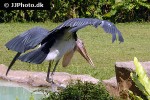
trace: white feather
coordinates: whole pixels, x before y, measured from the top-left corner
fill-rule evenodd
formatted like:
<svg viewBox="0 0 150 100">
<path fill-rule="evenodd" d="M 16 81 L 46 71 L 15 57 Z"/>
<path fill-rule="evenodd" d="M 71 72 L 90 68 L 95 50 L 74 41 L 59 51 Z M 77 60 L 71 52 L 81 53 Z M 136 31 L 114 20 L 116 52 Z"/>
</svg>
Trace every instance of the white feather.
<svg viewBox="0 0 150 100">
<path fill-rule="evenodd" d="M 45 59 L 45 60 L 49 60 L 47 61 L 52 60 L 57 60 L 61 59 L 64 54 L 73 49 L 74 49 L 76 43 L 74 38 L 73 40 L 73 36 L 72 38 L 71 33 L 65 33 L 65 34 L 61 39 L 57 40 L 56 41 L 52 47 L 51 46 L 50 51 Z"/>
</svg>

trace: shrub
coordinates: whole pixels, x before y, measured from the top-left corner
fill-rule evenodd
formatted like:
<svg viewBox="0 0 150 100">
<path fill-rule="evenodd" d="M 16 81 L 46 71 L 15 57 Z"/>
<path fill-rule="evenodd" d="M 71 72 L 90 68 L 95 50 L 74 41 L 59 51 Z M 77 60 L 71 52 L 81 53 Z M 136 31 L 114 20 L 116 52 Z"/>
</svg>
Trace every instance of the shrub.
<svg viewBox="0 0 150 100">
<path fill-rule="evenodd" d="M 69 85 L 64 89 L 59 92 L 52 92 L 54 93 L 50 92 L 49 95 L 49 97 L 42 99 L 45 100 L 113 100 L 113 97 L 110 96 L 106 90 L 102 83 L 97 84 L 89 83 L 88 82 L 82 83 L 81 81 L 77 81 L 77 83 L 76 84 L 72 83 Z"/>
<path fill-rule="evenodd" d="M 114 22 L 124 22 L 139 21 L 149 21 L 150 5 L 149 3 L 150 1 L 146 0 L 121 0 L 120 2 L 116 2 L 116 3 L 112 5 L 112 4 L 111 2 L 111 7 L 109 12 L 104 15 L 105 18 L 108 19 L 109 19 Z"/>
<path fill-rule="evenodd" d="M 10 21 L 18 22 L 22 22 L 26 21 L 26 22 L 30 21 L 37 22 L 43 22 L 47 20 L 50 20 L 54 22 L 62 22 L 70 18 L 83 17 L 90 18 L 88 17 L 97 18 L 113 21 L 111 22 L 121 22 L 140 21 L 150 21 L 150 16 L 149 18 L 150 10 L 150 1 L 146 0 L 119 0 L 119 3 L 118 0 L 68 0 L 50 0 L 49 2 L 49 6 L 50 6 L 49 10 L 0 10 L 0 22 L 12 22 Z"/>
</svg>

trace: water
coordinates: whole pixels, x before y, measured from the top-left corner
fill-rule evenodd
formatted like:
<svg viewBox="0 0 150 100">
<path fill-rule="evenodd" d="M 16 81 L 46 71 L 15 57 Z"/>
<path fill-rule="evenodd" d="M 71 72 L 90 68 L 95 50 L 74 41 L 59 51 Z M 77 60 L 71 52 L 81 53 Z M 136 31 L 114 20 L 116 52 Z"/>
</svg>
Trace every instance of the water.
<svg viewBox="0 0 150 100">
<path fill-rule="evenodd" d="M 40 89 L 39 88 L 35 88 L 28 86 L 15 83 L 2 80 L 0 80 L 0 100 L 30 100 L 30 97 L 33 96 L 34 98 L 34 100 L 41 100 L 44 96 L 43 92 L 41 91 L 35 91 Z M 36 92 L 33 92 L 34 91 Z"/>
</svg>

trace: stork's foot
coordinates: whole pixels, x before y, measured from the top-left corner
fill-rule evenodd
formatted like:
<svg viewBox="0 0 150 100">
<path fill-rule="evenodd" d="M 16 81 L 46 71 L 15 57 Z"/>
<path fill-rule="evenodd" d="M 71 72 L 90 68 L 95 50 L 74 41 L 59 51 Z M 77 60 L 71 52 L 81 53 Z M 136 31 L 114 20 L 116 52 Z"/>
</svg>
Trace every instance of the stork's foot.
<svg viewBox="0 0 150 100">
<path fill-rule="evenodd" d="M 46 78 L 46 81 L 49 83 L 54 83 L 52 76 L 51 78 Z"/>
</svg>

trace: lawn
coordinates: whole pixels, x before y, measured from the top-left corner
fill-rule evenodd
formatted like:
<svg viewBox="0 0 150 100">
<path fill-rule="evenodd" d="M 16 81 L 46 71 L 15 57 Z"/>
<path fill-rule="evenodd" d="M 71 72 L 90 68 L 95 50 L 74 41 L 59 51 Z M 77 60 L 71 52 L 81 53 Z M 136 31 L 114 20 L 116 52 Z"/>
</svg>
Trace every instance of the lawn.
<svg viewBox="0 0 150 100">
<path fill-rule="evenodd" d="M 118 23 L 120 24 L 116 24 L 117 28 L 121 31 L 125 41 L 126 42 L 119 44 L 118 40 L 117 42 L 111 43 L 111 36 L 110 34 L 106 34 L 100 26 L 96 29 L 93 27 L 89 26 L 85 28 L 78 31 L 78 37 L 82 39 L 83 40 L 87 50 L 94 63 L 96 67 L 97 68 L 92 68 L 82 57 L 77 51 L 68 67 L 64 68 L 61 66 L 61 62 L 60 61 L 58 68 L 57 66 L 57 71 L 64 72 L 66 72 L 74 74 L 88 74 L 92 76 L 101 80 L 103 79 L 107 79 L 112 77 L 115 76 L 115 62 L 124 61 L 132 61 L 135 56 L 141 61 L 149 61 L 150 59 L 150 38 L 149 40 L 150 34 L 150 23 Z M 56 23 L 46 22 L 44 23 L 4 23 L 0 24 L 0 64 L 4 64 L 8 66 L 12 59 L 16 53 L 12 51 L 6 49 L 4 45 L 7 42 L 14 37 L 23 32 L 27 30 L 36 26 L 39 26 L 50 30 L 54 28 L 61 23 Z M 26 62 L 17 61 L 13 67 L 13 69 L 20 70 L 44 71 L 47 71 L 48 62 L 45 62 L 39 65 L 24 63 Z"/>
</svg>

